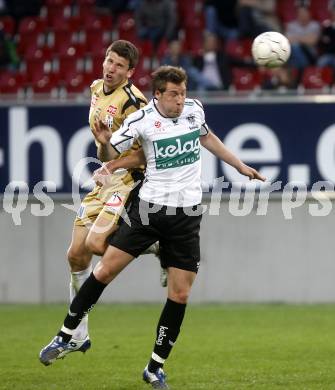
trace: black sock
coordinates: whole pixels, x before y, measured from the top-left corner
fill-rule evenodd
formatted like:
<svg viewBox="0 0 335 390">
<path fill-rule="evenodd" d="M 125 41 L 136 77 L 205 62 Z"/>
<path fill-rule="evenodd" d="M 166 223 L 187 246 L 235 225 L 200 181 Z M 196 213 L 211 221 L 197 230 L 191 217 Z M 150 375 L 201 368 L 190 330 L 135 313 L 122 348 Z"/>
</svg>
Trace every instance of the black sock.
<svg viewBox="0 0 335 390">
<path fill-rule="evenodd" d="M 173 301 L 168 298 L 161 314 L 157 327 L 157 336 L 153 352 L 161 358 L 165 360 L 168 356 L 178 336 L 183 319 L 185 314 L 186 304 L 181 304 Z M 155 372 L 158 368 L 163 366 L 163 364 L 151 358 L 149 363 L 148 368 L 150 372 Z"/>
<path fill-rule="evenodd" d="M 90 311 L 91 311 L 95 304 L 97 302 L 103 291 L 107 285 L 97 280 L 92 272 L 88 278 L 84 283 L 73 300 L 70 306 L 69 311 L 64 321 L 64 327 L 72 330 L 76 329 L 79 324 L 84 316 Z M 65 331 L 61 331 L 57 334 L 62 337 L 64 342 L 69 342 L 72 336 L 64 332 Z"/>
</svg>

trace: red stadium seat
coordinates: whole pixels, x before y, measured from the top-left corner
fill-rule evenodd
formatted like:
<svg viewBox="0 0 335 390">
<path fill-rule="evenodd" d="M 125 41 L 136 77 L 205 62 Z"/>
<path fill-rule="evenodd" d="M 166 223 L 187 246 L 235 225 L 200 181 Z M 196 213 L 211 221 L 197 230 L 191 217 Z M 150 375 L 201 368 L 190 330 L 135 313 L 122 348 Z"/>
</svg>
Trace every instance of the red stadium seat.
<svg viewBox="0 0 335 390">
<path fill-rule="evenodd" d="M 287 23 L 295 19 L 296 17 L 297 12 L 296 3 L 294 0 L 281 0 L 277 1 L 277 14 L 282 23 Z"/>
<path fill-rule="evenodd" d="M 71 6 L 72 2 L 72 0 L 46 0 L 45 2 L 48 7 L 58 7 Z"/>
<path fill-rule="evenodd" d="M 46 32 L 47 26 L 47 20 L 43 18 L 37 17 L 24 17 L 20 22 L 18 31 L 20 35 L 30 33 L 42 33 Z"/>
<path fill-rule="evenodd" d="M 52 73 L 46 73 L 48 74 L 43 74 L 39 77 L 34 80 L 34 82 L 31 87 L 34 94 L 51 94 L 56 96 L 57 94 L 58 82 L 58 78 L 56 74 Z"/>
<path fill-rule="evenodd" d="M 89 88 L 91 83 L 93 80 L 91 80 L 91 75 L 83 73 L 79 73 L 71 77 L 67 77 L 65 87 L 66 92 L 69 93 L 78 93 L 89 92 Z"/>
<path fill-rule="evenodd" d="M 84 63 L 85 47 L 80 44 L 73 44 L 69 45 L 65 45 L 60 47 L 59 55 L 58 59 L 54 60 L 53 65 L 53 70 L 57 71 L 59 75 L 59 80 L 65 80 L 67 74 L 72 76 L 80 71 L 82 71 L 84 67 Z"/>
<path fill-rule="evenodd" d="M 135 25 L 135 20 L 132 13 L 122 13 L 119 18 L 119 29 L 118 27 L 119 38 L 131 41 L 137 40 L 137 35 Z"/>
<path fill-rule="evenodd" d="M 4 94 L 15 94 L 19 92 L 23 89 L 24 81 L 24 75 L 20 73 L 13 72 L 7 71 L 2 71 L 0 74 L 0 92 Z"/>
<path fill-rule="evenodd" d="M 53 51 L 48 47 L 47 46 L 41 47 L 29 46 L 31 47 L 28 47 L 25 53 L 25 59 L 27 60 L 46 61 L 51 61 L 53 56 Z"/>
<path fill-rule="evenodd" d="M 80 18 L 81 22 L 81 25 L 85 28 L 90 28 L 93 21 L 98 18 L 98 15 L 96 15 L 95 8 L 94 6 L 86 5 L 77 5 L 76 10 L 76 15 Z"/>
<path fill-rule="evenodd" d="M 233 59 L 244 61 L 247 60 L 251 60 L 251 50 L 252 40 L 248 39 L 231 39 L 226 42 L 225 49 L 226 54 Z"/>
<path fill-rule="evenodd" d="M 163 39 L 160 43 L 160 44 L 157 51 L 157 55 L 159 59 L 160 59 L 166 55 L 168 48 L 168 43 L 166 39 Z"/>
<path fill-rule="evenodd" d="M 132 78 L 132 80 L 135 86 L 141 90 L 143 91 L 147 91 L 151 89 L 151 78 L 149 74 L 141 74 L 137 75 L 135 74 Z"/>
<path fill-rule="evenodd" d="M 32 60 L 27 60 L 25 64 L 25 71 L 27 75 L 27 81 L 32 82 L 41 78 L 42 75 L 50 73 L 52 69 L 52 65 L 51 61 L 44 61 L 40 59 L 30 59 Z"/>
<path fill-rule="evenodd" d="M 75 38 L 75 34 L 70 31 L 66 29 L 62 29 L 64 30 L 55 30 L 55 31 L 48 34 L 48 45 L 53 48 L 54 51 L 57 55 L 57 53 L 66 52 L 67 48 L 72 45 L 74 44 Z"/>
<path fill-rule="evenodd" d="M 110 15 L 96 15 L 92 9 L 89 13 L 86 9 L 85 13 L 79 16 L 82 22 L 82 26 L 86 29 L 98 29 L 108 31 L 112 31 L 112 16 Z"/>
<path fill-rule="evenodd" d="M 40 47 L 42 47 L 44 43 L 44 38 L 43 34 L 39 34 L 38 32 L 33 32 L 29 33 L 24 33 L 19 35 L 18 38 L 18 44 L 17 46 L 18 52 L 23 58 L 25 55 L 25 53 L 33 51 Z"/>
<path fill-rule="evenodd" d="M 93 55 L 104 55 L 107 47 L 108 46 L 110 42 L 110 38 L 109 34 L 99 29 L 90 29 L 85 31 L 85 41 L 87 52 Z"/>
<path fill-rule="evenodd" d="M 188 18 L 192 18 L 194 19 L 198 17 L 203 14 L 204 2 L 204 0 L 187 0 L 189 1 L 182 0 L 178 0 L 177 3 L 177 11 L 182 22 L 182 26 L 186 26 L 183 22 L 184 21 Z"/>
<path fill-rule="evenodd" d="M 137 66 L 135 71 L 131 79 L 135 85 L 136 86 L 141 90 L 142 90 L 146 91 L 151 89 L 151 79 L 150 75 L 151 71 L 148 67 L 145 66 L 145 61 L 143 57 L 141 57 L 141 59 Z"/>
<path fill-rule="evenodd" d="M 203 8 L 204 6 L 204 0 L 190 0 L 186 1 L 184 0 L 180 0 L 177 5 L 177 10 L 180 16 L 180 23 L 182 28 L 190 29 L 190 28 L 203 30 L 205 25 Z"/>
<path fill-rule="evenodd" d="M 58 58 L 60 59 L 53 61 L 57 63 L 57 66 L 52 67 L 59 75 L 59 79 L 62 81 L 66 81 L 67 77 L 72 77 L 78 73 L 83 71 L 84 69 L 84 61 L 82 58 L 78 58 L 75 56 L 72 57 L 66 56 L 62 57 Z"/>
<path fill-rule="evenodd" d="M 186 29 L 185 32 L 185 38 L 184 42 L 185 49 L 193 55 L 198 55 L 202 53 L 203 49 L 203 31 L 200 29 L 193 30 L 192 28 L 190 29 Z"/>
<path fill-rule="evenodd" d="M 78 59 L 82 57 L 86 54 L 86 49 L 84 45 L 79 43 L 72 43 L 68 44 L 68 42 L 64 42 L 66 43 L 60 45 L 59 52 L 59 56 L 68 57 L 75 57 Z"/>
<path fill-rule="evenodd" d="M 54 30 L 67 30 L 73 33 L 79 31 L 81 28 L 81 21 L 79 17 L 77 16 L 72 16 L 70 17 L 66 17 L 58 19 L 55 20 L 52 26 L 53 31 Z"/>
<path fill-rule="evenodd" d="M 309 67 L 305 68 L 302 77 L 302 84 L 305 89 L 328 89 L 332 85 L 333 81 L 333 72 L 332 68 L 328 67 L 321 68 L 314 66 Z"/>
<path fill-rule="evenodd" d="M 15 31 L 15 22 L 13 18 L 11 16 L 7 15 L 8 16 L 0 16 L 0 30 L 2 30 L 7 34 L 13 36 Z"/>
<path fill-rule="evenodd" d="M 232 71 L 233 80 L 232 81 L 236 91 L 250 91 L 255 89 L 260 86 L 260 78 L 259 74 L 256 70 L 252 69 L 240 68 L 233 68 Z"/>
<path fill-rule="evenodd" d="M 96 55 L 98 56 L 93 56 L 86 60 L 85 69 L 86 72 L 91 74 L 93 79 L 101 78 L 102 76 L 102 66 L 104 59 L 104 55 Z"/>
<path fill-rule="evenodd" d="M 149 40 L 144 40 L 140 42 L 140 44 L 136 45 L 140 48 L 140 52 L 141 56 L 146 57 L 152 57 L 153 55 L 153 46 L 151 41 Z"/>
<path fill-rule="evenodd" d="M 329 4 L 329 0 L 311 0 L 310 4 L 310 8 L 312 16 L 312 18 L 320 22 L 324 22 L 325 20 L 330 19 Z"/>
<path fill-rule="evenodd" d="M 71 7 L 69 6 L 58 6 L 56 7 L 48 7 L 47 10 L 47 15 L 46 15 L 48 22 L 48 26 L 52 28 L 61 28 L 63 23 L 65 24 L 66 23 L 66 19 L 70 17 L 71 15 Z"/>
</svg>

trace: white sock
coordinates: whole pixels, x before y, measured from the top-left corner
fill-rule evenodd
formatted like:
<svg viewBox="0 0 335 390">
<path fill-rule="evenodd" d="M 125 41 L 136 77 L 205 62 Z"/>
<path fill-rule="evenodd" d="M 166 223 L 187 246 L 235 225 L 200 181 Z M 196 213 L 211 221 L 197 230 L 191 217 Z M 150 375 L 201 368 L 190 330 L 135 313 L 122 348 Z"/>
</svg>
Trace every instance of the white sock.
<svg viewBox="0 0 335 390">
<path fill-rule="evenodd" d="M 92 264 L 87 269 L 77 272 L 71 272 L 70 291 L 70 300 L 71 302 L 83 284 L 90 275 L 92 271 Z M 72 337 L 77 340 L 81 340 L 85 339 L 88 335 L 88 315 L 86 315 L 75 330 Z"/>
</svg>

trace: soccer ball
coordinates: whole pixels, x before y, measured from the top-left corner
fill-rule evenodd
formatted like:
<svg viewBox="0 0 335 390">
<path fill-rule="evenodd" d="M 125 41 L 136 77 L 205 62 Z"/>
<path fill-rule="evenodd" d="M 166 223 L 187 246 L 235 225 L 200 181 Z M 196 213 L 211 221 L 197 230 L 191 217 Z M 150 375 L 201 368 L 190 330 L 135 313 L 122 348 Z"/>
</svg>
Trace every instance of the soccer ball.
<svg viewBox="0 0 335 390">
<path fill-rule="evenodd" d="M 291 51 L 290 44 L 287 38 L 283 35 L 277 32 L 264 32 L 255 38 L 252 44 L 252 55 L 254 60 L 258 65 L 267 67 L 272 68 L 281 66 L 286 63 L 290 55 Z"/>
</svg>

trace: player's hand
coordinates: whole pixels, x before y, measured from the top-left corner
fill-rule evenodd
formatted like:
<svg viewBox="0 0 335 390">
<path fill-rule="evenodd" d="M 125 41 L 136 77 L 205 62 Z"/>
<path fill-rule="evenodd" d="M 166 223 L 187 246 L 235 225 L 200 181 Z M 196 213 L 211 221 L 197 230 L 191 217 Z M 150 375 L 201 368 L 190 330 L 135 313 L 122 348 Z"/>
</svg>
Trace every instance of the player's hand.
<svg viewBox="0 0 335 390">
<path fill-rule="evenodd" d="M 111 161 L 103 165 L 98 169 L 93 172 L 93 179 L 97 185 L 101 187 L 106 185 L 109 184 L 110 178 L 112 174 L 117 168 L 113 166 L 113 161 Z"/>
<path fill-rule="evenodd" d="M 104 145 L 109 143 L 112 135 L 112 132 L 110 128 L 100 119 L 99 119 L 94 122 L 93 128 L 91 130 L 96 140 L 100 143 Z"/>
<path fill-rule="evenodd" d="M 247 176 L 251 180 L 255 179 L 263 181 L 267 180 L 266 179 L 266 178 L 260 174 L 257 170 L 245 164 L 241 164 L 243 165 L 237 170 L 243 175 Z"/>
</svg>

